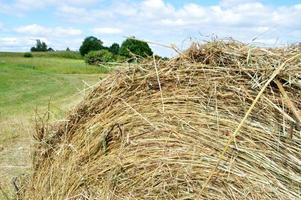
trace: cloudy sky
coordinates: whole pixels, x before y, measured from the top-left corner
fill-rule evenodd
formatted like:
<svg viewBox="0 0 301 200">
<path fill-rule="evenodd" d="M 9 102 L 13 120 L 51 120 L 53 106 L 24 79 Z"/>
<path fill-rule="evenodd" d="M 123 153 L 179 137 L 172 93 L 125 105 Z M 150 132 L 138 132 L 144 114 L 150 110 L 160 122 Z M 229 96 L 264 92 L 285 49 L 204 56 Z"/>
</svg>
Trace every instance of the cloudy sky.
<svg viewBox="0 0 301 200">
<path fill-rule="evenodd" d="M 106 0 L 0 0 L 0 51 L 27 51 L 35 43 L 35 39 L 41 39 L 55 49 L 65 49 L 69 47 L 74 50 L 78 49 L 83 39 L 87 36 L 93 35 L 99 38 L 107 45 L 116 42 L 121 43 L 127 36 L 136 36 L 137 38 L 165 44 L 175 44 L 180 48 L 185 48 L 192 40 L 203 41 L 216 36 L 220 38 L 231 37 L 249 43 L 272 45 L 280 45 L 297 42 L 301 42 L 301 0 L 182 0 L 126 0 L 120 1 L 114 0 L 110 1 Z M 169 50 L 160 47 L 152 46 L 156 53 L 163 55 L 170 55 Z"/>
</svg>

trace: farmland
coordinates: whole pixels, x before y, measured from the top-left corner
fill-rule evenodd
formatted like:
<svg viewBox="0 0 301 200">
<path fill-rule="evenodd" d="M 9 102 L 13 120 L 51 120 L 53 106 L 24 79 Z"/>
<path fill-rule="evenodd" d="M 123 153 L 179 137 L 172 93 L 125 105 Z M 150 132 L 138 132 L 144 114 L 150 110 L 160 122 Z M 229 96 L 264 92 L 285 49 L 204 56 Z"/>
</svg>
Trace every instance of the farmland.
<svg viewBox="0 0 301 200">
<path fill-rule="evenodd" d="M 34 54 L 33 58 L 24 58 L 22 53 L 0 53 L 0 176 L 2 192 L 0 192 L 0 199 L 11 195 L 12 189 L 11 179 L 28 171 L 30 167 L 30 147 L 32 144 L 32 137 L 35 114 L 44 114 L 48 109 L 52 120 L 61 118 L 65 113 L 69 109 L 77 103 L 83 96 L 89 85 L 95 84 L 109 71 L 107 68 L 88 65 L 79 57 L 69 58 L 48 53 Z"/>
</svg>

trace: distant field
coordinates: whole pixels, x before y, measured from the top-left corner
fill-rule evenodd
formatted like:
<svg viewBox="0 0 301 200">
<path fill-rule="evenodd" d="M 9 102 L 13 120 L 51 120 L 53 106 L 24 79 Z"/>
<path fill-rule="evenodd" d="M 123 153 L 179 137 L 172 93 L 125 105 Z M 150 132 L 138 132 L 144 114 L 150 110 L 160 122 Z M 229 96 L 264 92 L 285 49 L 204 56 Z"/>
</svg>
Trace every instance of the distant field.
<svg viewBox="0 0 301 200">
<path fill-rule="evenodd" d="M 75 51 L 52 51 L 48 52 L 32 52 L 32 55 L 35 57 L 53 57 L 62 58 L 79 59 L 83 59 L 79 52 Z M 24 55 L 24 53 L 22 52 L 0 52 L 0 57 L 23 57 Z"/>
<path fill-rule="evenodd" d="M 56 101 L 66 98 L 70 95 L 81 89 L 84 85 L 82 80 L 89 82 L 97 81 L 103 74 L 108 72 L 107 68 L 86 65 L 82 60 L 58 58 L 34 58 L 12 57 L 0 57 L 0 117 L 15 114 L 21 110 L 26 112 L 33 109 L 35 106 L 42 105 L 49 100 Z"/>
<path fill-rule="evenodd" d="M 43 72 L 47 72 L 61 74 L 88 74 L 103 73 L 107 73 L 109 69 L 102 67 L 88 65 L 82 60 L 77 59 L 73 59 L 49 57 L 41 57 L 25 58 L 21 56 L 17 57 L 17 56 L 13 57 L 7 56 L 1 56 L 1 52 L 0 55 L 0 65 L 5 67 L 16 67 L 34 70 L 32 72 L 36 71 Z"/>
<path fill-rule="evenodd" d="M 19 114 L 21 112 L 26 112 L 33 111 L 36 106 L 44 106 L 49 101 L 60 101 L 74 95 L 84 88 L 83 80 L 88 83 L 95 82 L 101 77 L 101 75 L 89 74 L 58 74 L 45 72 L 45 70 L 41 71 L 26 67 L 21 67 L 17 66 L 0 64 L 0 118 Z"/>
<path fill-rule="evenodd" d="M 4 194 L 11 195 L 11 178 L 26 172 L 30 169 L 30 146 L 32 142 L 33 122 L 36 108 L 39 113 L 44 113 L 48 108 L 49 103 L 51 115 L 53 120 L 63 117 L 67 110 L 80 101 L 84 94 L 83 90 L 87 88 L 87 84 L 92 85 L 99 81 L 106 73 L 110 71 L 109 68 L 86 65 L 83 60 L 77 59 L 71 59 L 60 57 L 52 57 L 48 55 L 45 57 L 35 56 L 32 58 L 24 58 L 22 53 L 0 53 L 0 199 L 5 199 Z"/>
</svg>

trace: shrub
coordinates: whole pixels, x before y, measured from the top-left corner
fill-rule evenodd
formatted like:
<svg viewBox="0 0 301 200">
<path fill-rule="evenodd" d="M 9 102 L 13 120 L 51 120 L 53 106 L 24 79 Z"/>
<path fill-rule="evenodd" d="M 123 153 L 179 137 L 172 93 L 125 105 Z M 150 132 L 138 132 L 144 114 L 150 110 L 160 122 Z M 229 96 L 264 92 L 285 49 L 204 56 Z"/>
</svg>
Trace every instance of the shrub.
<svg viewBox="0 0 301 200">
<path fill-rule="evenodd" d="M 79 50 L 81 55 L 84 56 L 91 51 L 95 51 L 100 50 L 104 48 L 103 46 L 103 42 L 97 38 L 93 36 L 92 36 L 85 38 L 85 39 L 82 44 Z"/>
<path fill-rule="evenodd" d="M 147 43 L 142 41 L 137 40 L 133 38 L 128 38 L 130 39 L 126 39 L 122 44 L 120 50 L 120 55 L 124 56 L 128 58 L 132 58 L 136 55 L 141 57 L 145 57 L 153 55 L 153 53 L 151 49 Z"/>
<path fill-rule="evenodd" d="M 26 52 L 25 54 L 24 52 L 24 57 L 28 58 L 33 57 L 32 53 L 28 52 Z"/>
<path fill-rule="evenodd" d="M 106 50 L 102 49 L 104 50 L 94 51 L 92 51 L 87 54 L 86 53 L 85 59 L 86 63 L 93 65 L 97 65 L 101 63 L 110 62 L 116 61 L 115 60 L 113 55 L 110 51 Z"/>
</svg>

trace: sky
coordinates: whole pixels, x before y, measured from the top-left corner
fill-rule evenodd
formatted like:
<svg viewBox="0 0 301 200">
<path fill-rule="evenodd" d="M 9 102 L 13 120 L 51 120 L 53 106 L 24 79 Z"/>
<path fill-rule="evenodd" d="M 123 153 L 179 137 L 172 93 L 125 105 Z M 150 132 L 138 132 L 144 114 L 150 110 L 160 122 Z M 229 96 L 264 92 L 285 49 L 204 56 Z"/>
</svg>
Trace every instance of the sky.
<svg viewBox="0 0 301 200">
<path fill-rule="evenodd" d="M 34 45 L 36 39 L 41 39 L 54 49 L 63 50 L 68 47 L 73 50 L 78 50 L 85 37 L 93 35 L 100 39 L 108 46 L 114 42 L 121 44 L 126 37 L 135 36 L 136 38 L 166 45 L 175 45 L 180 49 L 184 49 L 193 41 L 207 41 L 216 38 L 222 39 L 230 37 L 249 44 L 273 46 L 286 45 L 292 43 L 301 42 L 301 0 L 199 0 L 125 0 L 121 1 L 114 0 L 110 1 L 104 0 L 0 0 L 0 51 L 29 51 L 30 47 Z M 169 56 L 173 54 L 170 49 L 154 45 L 150 45 L 155 53 L 164 56 Z"/>
</svg>

